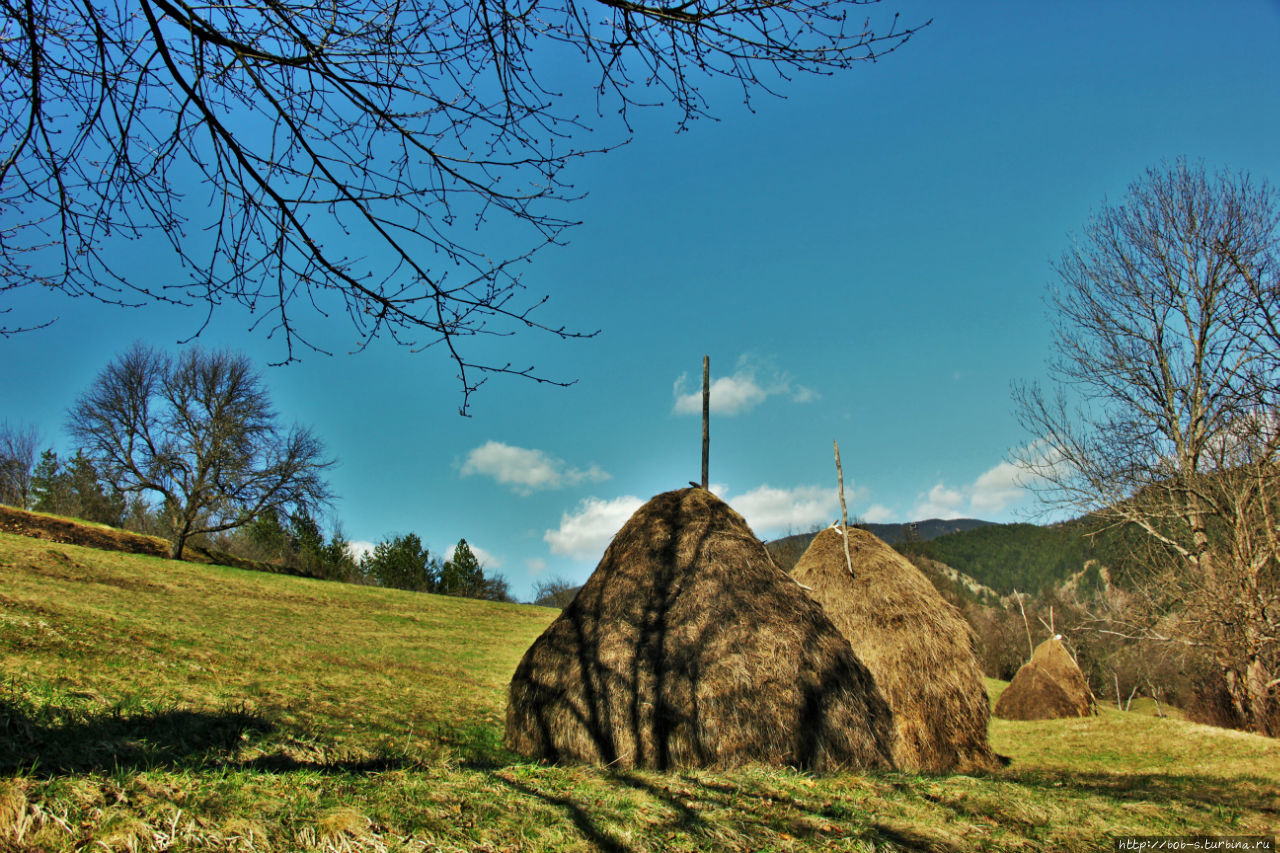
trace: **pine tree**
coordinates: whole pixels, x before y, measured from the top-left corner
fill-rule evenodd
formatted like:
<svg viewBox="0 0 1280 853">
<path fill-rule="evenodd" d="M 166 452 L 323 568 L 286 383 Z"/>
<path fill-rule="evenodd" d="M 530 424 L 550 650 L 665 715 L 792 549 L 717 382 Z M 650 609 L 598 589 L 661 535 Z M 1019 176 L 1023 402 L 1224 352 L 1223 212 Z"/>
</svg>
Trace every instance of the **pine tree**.
<svg viewBox="0 0 1280 853">
<path fill-rule="evenodd" d="M 78 450 L 68 467 L 67 473 L 79 507 L 78 516 L 86 520 L 118 527 L 122 524 L 127 502 L 125 496 L 109 484 L 104 484 L 100 478 L 98 469 L 90 459 Z"/>
<path fill-rule="evenodd" d="M 47 449 L 42 452 L 40 459 L 33 472 L 32 480 L 33 506 L 36 511 L 57 514 L 69 514 L 72 494 L 69 479 L 63 475 L 62 467 L 54 450 Z"/>
<path fill-rule="evenodd" d="M 437 562 L 423 545 L 416 534 L 407 534 L 379 542 L 375 547 L 361 562 L 361 571 L 370 580 L 382 586 L 433 593 L 438 590 L 440 569 Z"/>
<path fill-rule="evenodd" d="M 32 490 L 35 511 L 74 517 L 119 527 L 125 515 L 127 501 L 125 496 L 112 486 L 103 482 L 96 467 L 91 460 L 79 450 L 68 464 L 62 464 L 53 449 L 46 449 L 32 473 Z"/>
<path fill-rule="evenodd" d="M 442 594 L 477 598 L 485 597 L 487 589 L 483 570 L 477 558 L 465 539 L 460 539 L 455 548 L 452 556 L 441 569 L 439 587 L 438 591 Z"/>
</svg>

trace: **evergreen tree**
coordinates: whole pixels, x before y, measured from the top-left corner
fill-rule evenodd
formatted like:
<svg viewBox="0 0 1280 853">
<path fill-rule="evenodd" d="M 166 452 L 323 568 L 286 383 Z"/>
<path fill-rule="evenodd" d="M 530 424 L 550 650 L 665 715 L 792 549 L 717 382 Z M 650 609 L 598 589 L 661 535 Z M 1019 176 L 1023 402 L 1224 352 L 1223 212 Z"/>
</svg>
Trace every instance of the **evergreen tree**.
<svg viewBox="0 0 1280 853">
<path fill-rule="evenodd" d="M 43 451 L 39 461 L 33 472 L 32 481 L 33 507 L 36 511 L 57 514 L 66 514 L 71 504 L 71 488 L 69 479 L 63 475 L 62 467 L 55 451 L 50 448 Z"/>
<path fill-rule="evenodd" d="M 416 534 L 407 534 L 378 542 L 373 551 L 362 560 L 360 568 L 365 577 L 381 586 L 428 592 L 438 591 L 440 567 Z"/>
<path fill-rule="evenodd" d="M 290 550 L 287 535 L 275 508 L 269 508 L 257 516 L 245 529 L 245 535 L 253 547 L 253 559 L 259 559 L 269 562 L 280 562 L 286 559 Z"/>
<path fill-rule="evenodd" d="M 93 461 L 78 450 L 68 467 L 67 473 L 79 507 L 78 516 L 86 520 L 118 527 L 123 523 L 127 502 L 126 497 L 112 486 L 104 484 Z"/>
<path fill-rule="evenodd" d="M 115 488 L 103 482 L 93 461 L 79 451 L 65 466 L 51 448 L 43 452 L 32 474 L 32 489 L 35 510 L 116 526 L 120 526 L 123 521 L 127 504 L 126 498 Z"/>
<path fill-rule="evenodd" d="M 339 528 L 335 530 L 330 541 L 326 542 L 323 532 L 316 521 L 307 512 L 299 512 L 290 516 L 290 543 L 300 568 L 307 573 L 326 579 L 349 581 L 356 579 L 359 573 L 348 548 L 346 539 Z"/>
<path fill-rule="evenodd" d="M 360 568 L 352 554 L 347 540 L 339 525 L 333 532 L 329 540 L 322 548 L 321 557 L 327 573 L 325 577 L 350 582 L 360 582 L 363 578 Z"/>
<path fill-rule="evenodd" d="M 486 585 L 483 570 L 477 558 L 465 539 L 460 539 L 455 548 L 452 556 L 441 569 L 438 590 L 442 594 L 476 598 L 485 597 Z"/>
<path fill-rule="evenodd" d="M 289 518 L 289 540 L 290 548 L 297 560 L 301 569 L 310 574 L 327 577 L 327 568 L 324 564 L 324 553 L 325 543 L 324 536 L 317 523 L 307 512 L 303 511 L 291 514 Z"/>
</svg>

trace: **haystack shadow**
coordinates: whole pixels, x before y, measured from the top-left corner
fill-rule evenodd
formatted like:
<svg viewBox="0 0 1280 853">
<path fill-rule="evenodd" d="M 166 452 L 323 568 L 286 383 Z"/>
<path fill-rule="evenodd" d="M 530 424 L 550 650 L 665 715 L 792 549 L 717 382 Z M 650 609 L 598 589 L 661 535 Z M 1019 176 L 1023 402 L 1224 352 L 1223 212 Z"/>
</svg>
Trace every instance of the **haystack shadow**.
<svg viewBox="0 0 1280 853">
<path fill-rule="evenodd" d="M 183 710 L 131 713 L 115 708 L 78 719 L 45 721 L 35 719 L 27 710 L 8 700 L 0 699 L 0 773 L 22 772 L 47 778 L 57 774 L 131 769 L 182 768 L 223 762 L 235 753 L 247 739 L 269 733 L 275 727 L 264 718 L 244 710 L 200 711 Z"/>
</svg>

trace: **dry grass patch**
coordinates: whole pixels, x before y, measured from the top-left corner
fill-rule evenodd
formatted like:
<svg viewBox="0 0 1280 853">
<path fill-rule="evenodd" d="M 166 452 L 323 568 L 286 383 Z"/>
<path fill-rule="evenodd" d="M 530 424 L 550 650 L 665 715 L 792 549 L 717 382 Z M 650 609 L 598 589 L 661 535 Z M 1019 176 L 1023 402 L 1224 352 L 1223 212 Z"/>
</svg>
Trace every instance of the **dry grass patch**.
<svg viewBox="0 0 1280 853">
<path fill-rule="evenodd" d="M 521 655 L 554 615 L 552 611 L 310 581 L 58 545 L 74 567 L 48 555 L 49 543 L 0 534 L 0 784 L 0 850 L 373 851 L 802 851 L 1095 850 L 1115 834 L 1264 834 L 1280 824 L 1280 744 L 1263 738 L 1112 709 L 1083 720 L 991 723 L 991 745 L 1014 762 L 1003 771 L 972 776 L 893 773 L 814 775 L 768 767 L 667 773 L 540 765 L 519 760 L 500 745 L 506 685 Z"/>
</svg>

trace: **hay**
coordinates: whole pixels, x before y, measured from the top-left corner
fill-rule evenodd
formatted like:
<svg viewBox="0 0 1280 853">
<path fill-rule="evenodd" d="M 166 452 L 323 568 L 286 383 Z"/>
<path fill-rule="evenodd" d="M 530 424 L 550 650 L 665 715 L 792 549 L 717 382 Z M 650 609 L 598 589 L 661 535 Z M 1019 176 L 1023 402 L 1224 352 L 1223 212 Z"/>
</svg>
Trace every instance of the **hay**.
<svg viewBox="0 0 1280 853">
<path fill-rule="evenodd" d="M 994 712 L 998 718 L 1014 720 L 1030 720 L 1086 717 L 1096 713 L 1096 704 L 1083 674 L 1058 637 L 1053 637 L 1037 646 L 1030 660 L 1020 668 L 997 702 Z"/>
<path fill-rule="evenodd" d="M 727 767 L 750 763 L 784 765 L 819 771 L 889 767 L 890 716 L 885 701 L 847 643 L 818 607 L 773 563 L 742 517 L 709 492 L 696 488 L 660 494 L 641 507 L 615 536 L 594 573 L 571 603 L 526 652 L 510 684 L 506 729 L 506 745 L 523 755 L 550 760 L 596 763 L 620 768 Z"/>
<path fill-rule="evenodd" d="M 842 536 L 835 527 L 819 532 L 792 571 L 792 577 L 806 588 L 850 642 L 856 656 L 867 666 L 889 703 L 894 723 L 892 749 L 894 760 L 899 769 L 921 772 L 973 771 L 991 769 L 999 765 L 988 743 L 989 701 L 975 651 L 976 636 L 957 609 L 945 601 L 925 576 L 893 548 L 869 532 L 855 527 L 846 529 L 854 576 L 849 575 Z"/>
</svg>

